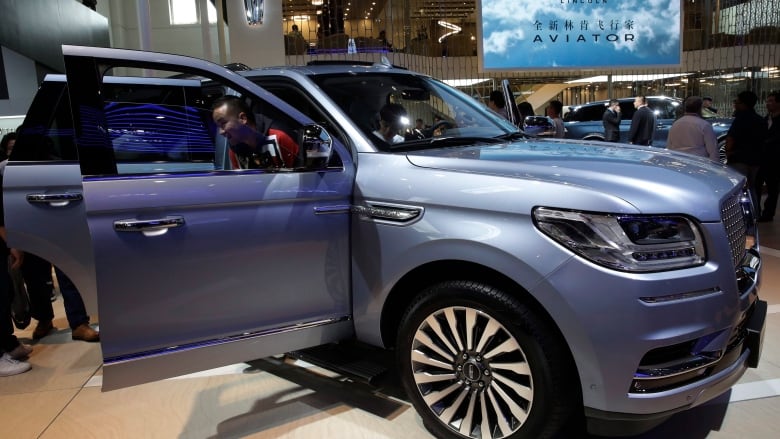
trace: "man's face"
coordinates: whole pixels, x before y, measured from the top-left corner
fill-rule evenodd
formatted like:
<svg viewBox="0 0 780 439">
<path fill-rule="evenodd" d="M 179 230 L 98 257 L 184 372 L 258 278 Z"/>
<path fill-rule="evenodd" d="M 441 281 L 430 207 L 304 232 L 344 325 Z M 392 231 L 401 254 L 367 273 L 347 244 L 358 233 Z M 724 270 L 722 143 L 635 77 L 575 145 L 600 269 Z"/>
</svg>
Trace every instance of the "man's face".
<svg viewBox="0 0 780 439">
<path fill-rule="evenodd" d="M 766 107 L 768 112 L 773 114 L 778 112 L 780 110 L 780 106 L 774 96 L 769 96 L 766 100 Z"/>
<path fill-rule="evenodd" d="M 634 106 L 635 108 L 639 108 L 642 104 L 642 102 L 641 98 L 635 98 L 634 102 Z"/>
<path fill-rule="evenodd" d="M 240 143 L 245 143 L 255 131 L 247 124 L 248 120 L 246 114 L 239 112 L 231 107 L 227 103 L 214 109 L 212 113 L 212 117 L 218 129 L 218 133 L 226 138 L 232 147 Z"/>
</svg>

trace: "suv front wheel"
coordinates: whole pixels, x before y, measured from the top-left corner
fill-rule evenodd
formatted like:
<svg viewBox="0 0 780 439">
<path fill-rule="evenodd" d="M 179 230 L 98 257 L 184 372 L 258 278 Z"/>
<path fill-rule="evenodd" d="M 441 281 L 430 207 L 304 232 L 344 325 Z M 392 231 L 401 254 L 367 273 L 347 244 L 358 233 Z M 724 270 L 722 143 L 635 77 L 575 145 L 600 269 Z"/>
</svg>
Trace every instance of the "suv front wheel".
<svg viewBox="0 0 780 439">
<path fill-rule="evenodd" d="M 550 328 L 517 299 L 502 291 L 481 283 L 465 281 L 450 281 L 433 286 L 422 293 L 406 311 L 400 326 L 397 353 L 403 387 L 429 430 L 438 438 L 537 438 L 551 437 L 567 423 L 580 399 L 579 386 L 572 377 L 570 362 Z"/>
</svg>

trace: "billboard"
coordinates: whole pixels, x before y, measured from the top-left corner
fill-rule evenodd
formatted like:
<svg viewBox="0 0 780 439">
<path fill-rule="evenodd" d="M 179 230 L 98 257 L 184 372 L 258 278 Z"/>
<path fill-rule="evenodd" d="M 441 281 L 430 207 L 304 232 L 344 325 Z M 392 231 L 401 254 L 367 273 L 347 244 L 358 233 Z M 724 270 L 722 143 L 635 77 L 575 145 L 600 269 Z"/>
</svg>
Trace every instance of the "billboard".
<svg viewBox="0 0 780 439">
<path fill-rule="evenodd" d="M 546 70 L 612 67 L 680 67 L 682 55 L 681 32 L 681 0 L 477 0 L 478 8 L 477 22 L 479 35 L 478 43 L 480 64 L 483 70 L 514 70 L 525 69 Z"/>
</svg>

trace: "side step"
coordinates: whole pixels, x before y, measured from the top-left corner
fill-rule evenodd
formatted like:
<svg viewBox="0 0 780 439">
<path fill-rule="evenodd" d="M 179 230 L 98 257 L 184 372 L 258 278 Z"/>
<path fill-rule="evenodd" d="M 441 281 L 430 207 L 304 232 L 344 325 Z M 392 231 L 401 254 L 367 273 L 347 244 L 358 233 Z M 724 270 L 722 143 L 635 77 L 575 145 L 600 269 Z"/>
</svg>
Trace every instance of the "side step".
<svg viewBox="0 0 780 439">
<path fill-rule="evenodd" d="M 386 350 L 356 342 L 347 342 L 335 344 L 327 344 L 286 353 L 289 357 L 304 361 L 323 368 L 340 373 L 354 380 L 372 385 L 376 385 L 384 378 L 393 363 L 393 356 L 391 351 Z"/>
</svg>

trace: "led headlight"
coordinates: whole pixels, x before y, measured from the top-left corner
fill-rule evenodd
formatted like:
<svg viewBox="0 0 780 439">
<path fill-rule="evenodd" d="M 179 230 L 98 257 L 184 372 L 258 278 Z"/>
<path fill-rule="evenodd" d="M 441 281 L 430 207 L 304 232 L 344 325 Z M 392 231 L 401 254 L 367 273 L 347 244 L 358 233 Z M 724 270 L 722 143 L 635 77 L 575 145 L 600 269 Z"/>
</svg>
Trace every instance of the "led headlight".
<svg viewBox="0 0 780 439">
<path fill-rule="evenodd" d="M 706 254 L 699 230 L 692 221 L 682 216 L 636 215 L 613 215 L 561 210 L 541 207 L 533 211 L 536 225 L 541 231 L 568 249 L 593 262 L 614 269 L 633 272 L 643 272 L 660 271 L 684 268 L 700 265 L 706 261 Z"/>
</svg>

